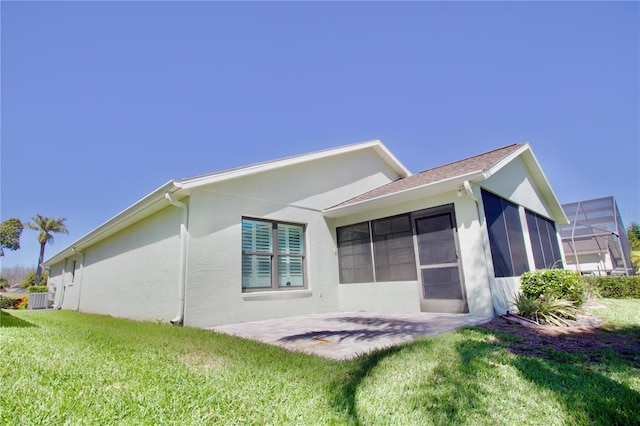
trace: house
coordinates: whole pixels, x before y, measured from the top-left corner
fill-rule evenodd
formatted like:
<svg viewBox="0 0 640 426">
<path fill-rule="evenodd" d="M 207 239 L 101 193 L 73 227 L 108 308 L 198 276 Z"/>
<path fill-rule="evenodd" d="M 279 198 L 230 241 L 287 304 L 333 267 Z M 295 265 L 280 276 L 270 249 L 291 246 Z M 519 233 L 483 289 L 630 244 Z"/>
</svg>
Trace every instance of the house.
<svg viewBox="0 0 640 426">
<path fill-rule="evenodd" d="M 57 308 L 144 320 L 158 320 L 204 328 L 225 324 L 322 312 L 359 310 L 402 313 L 449 312 L 485 316 L 503 313 L 510 308 L 522 272 L 564 263 L 555 223 L 567 223 L 566 217 L 528 143 L 514 144 L 412 175 L 380 141 L 375 140 L 166 183 L 46 261 Z"/>
<path fill-rule="evenodd" d="M 566 225 L 562 225 L 559 229 L 566 258 L 566 268 L 581 272 L 586 275 L 633 275 L 634 271 L 631 261 L 631 249 L 618 207 L 614 197 L 610 196 L 601 198 L 570 203 L 562 206 L 571 223 Z"/>
</svg>

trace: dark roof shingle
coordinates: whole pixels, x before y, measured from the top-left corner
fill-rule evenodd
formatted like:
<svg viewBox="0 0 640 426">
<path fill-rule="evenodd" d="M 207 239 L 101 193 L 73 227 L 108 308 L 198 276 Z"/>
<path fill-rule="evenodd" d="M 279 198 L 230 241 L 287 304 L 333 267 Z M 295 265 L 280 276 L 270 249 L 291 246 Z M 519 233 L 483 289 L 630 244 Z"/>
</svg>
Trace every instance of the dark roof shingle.
<svg viewBox="0 0 640 426">
<path fill-rule="evenodd" d="M 341 207 L 411 189 L 453 178 L 475 172 L 480 172 L 492 166 L 510 154 L 526 144 L 521 142 L 520 144 L 513 144 L 461 160 L 426 170 L 410 176 L 394 181 L 348 200 L 330 208 Z"/>
</svg>

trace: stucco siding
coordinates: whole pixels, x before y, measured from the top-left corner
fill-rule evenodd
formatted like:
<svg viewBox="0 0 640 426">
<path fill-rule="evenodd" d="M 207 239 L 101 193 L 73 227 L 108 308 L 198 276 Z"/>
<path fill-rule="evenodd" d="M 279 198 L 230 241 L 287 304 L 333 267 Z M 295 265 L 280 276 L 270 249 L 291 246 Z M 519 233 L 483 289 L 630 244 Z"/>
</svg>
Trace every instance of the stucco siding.
<svg viewBox="0 0 640 426">
<path fill-rule="evenodd" d="M 170 206 L 95 245 L 85 251 L 81 270 L 76 270 L 76 279 L 71 283 L 68 270 L 64 275 L 65 291 L 62 309 L 78 309 L 83 312 L 103 314 L 141 320 L 155 320 L 168 321 L 173 318 L 178 310 L 178 273 L 180 210 Z M 62 282 L 63 276 L 59 275 L 55 277 L 56 282 Z M 80 268 L 82 256 L 78 256 L 77 264 Z M 52 270 L 57 272 L 62 268 L 56 265 Z M 65 264 L 69 265 L 72 259 L 67 259 Z"/>
<path fill-rule="evenodd" d="M 493 310 L 483 241 L 475 203 L 471 197 L 466 196 L 458 197 L 456 192 L 452 191 L 388 207 L 336 219 L 334 227 L 342 226 L 426 209 L 453 203 L 456 217 L 462 272 L 466 290 L 469 313 L 473 315 L 488 316 L 493 315 Z M 406 281 L 393 283 L 340 284 L 340 309 L 351 310 L 414 312 L 420 312 L 418 281 Z"/>
<path fill-rule="evenodd" d="M 547 204 L 537 186 L 533 178 L 520 158 L 516 158 L 497 172 L 486 180 L 480 183 L 480 186 L 502 197 L 537 213 L 549 218 L 553 218 L 552 214 Z"/>
<path fill-rule="evenodd" d="M 357 283 L 349 284 L 340 284 L 339 288 L 340 306 L 340 310 L 347 311 L 364 311 L 394 313 L 415 313 L 420 312 L 419 295 L 418 285 L 416 281 L 401 281 L 399 282 Z"/>
<path fill-rule="evenodd" d="M 79 293 L 78 289 L 80 276 L 79 271 L 81 268 L 81 257 L 79 254 L 68 259 L 64 263 L 64 267 L 61 281 L 64 293 L 60 298 L 59 302 L 63 309 L 77 309 Z"/>
<path fill-rule="evenodd" d="M 337 255 L 334 235 L 321 213 L 323 209 L 396 179 L 397 175 L 372 152 L 350 153 L 337 158 L 325 159 L 211 185 L 194 190 L 191 195 L 189 226 L 188 268 L 185 319 L 185 326 L 204 327 L 271 318 L 331 311 L 339 308 Z M 242 293 L 241 221 L 243 217 L 259 218 L 305 225 L 305 259 L 307 290 Z"/>
</svg>

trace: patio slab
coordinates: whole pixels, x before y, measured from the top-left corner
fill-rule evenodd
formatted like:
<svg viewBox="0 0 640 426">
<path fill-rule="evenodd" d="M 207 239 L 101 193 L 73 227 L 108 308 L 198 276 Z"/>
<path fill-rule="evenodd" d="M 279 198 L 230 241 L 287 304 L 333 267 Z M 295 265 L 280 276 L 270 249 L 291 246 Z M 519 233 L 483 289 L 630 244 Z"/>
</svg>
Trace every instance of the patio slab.
<svg viewBox="0 0 640 426">
<path fill-rule="evenodd" d="M 208 328 L 214 331 L 280 346 L 290 350 L 311 353 L 324 357 L 337 360 L 349 359 L 370 351 L 417 339 L 424 336 L 435 335 L 450 331 L 463 326 L 476 325 L 489 321 L 491 317 L 481 317 L 458 314 L 432 314 L 428 313 L 408 314 L 389 314 L 366 312 L 331 312 L 333 313 L 316 314 L 225 325 Z"/>
</svg>

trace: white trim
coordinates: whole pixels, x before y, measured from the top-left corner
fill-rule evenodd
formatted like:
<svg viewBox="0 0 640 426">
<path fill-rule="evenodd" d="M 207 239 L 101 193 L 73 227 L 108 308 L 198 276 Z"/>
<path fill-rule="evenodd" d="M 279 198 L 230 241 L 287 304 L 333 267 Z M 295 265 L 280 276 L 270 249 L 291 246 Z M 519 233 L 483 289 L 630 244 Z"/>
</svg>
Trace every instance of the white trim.
<svg viewBox="0 0 640 426">
<path fill-rule="evenodd" d="M 295 290 L 273 291 L 262 291 L 250 292 L 242 293 L 242 297 L 244 301 L 259 300 L 269 300 L 290 299 L 311 297 L 313 295 L 312 290 L 308 289 L 304 289 L 302 290 Z"/>
<path fill-rule="evenodd" d="M 334 207 L 324 210 L 323 216 L 330 218 L 335 218 L 357 213 L 370 209 L 378 208 L 396 204 L 428 195 L 433 195 L 456 190 L 467 181 L 481 180 L 483 176 L 481 171 L 478 171 L 422 185 L 364 200 L 346 205 Z"/>
<path fill-rule="evenodd" d="M 354 144 L 281 159 L 246 166 L 229 170 L 202 175 L 180 180 L 171 180 L 107 221 L 94 229 L 53 256 L 43 263 L 47 268 L 72 255 L 74 250 L 82 250 L 102 240 L 169 205 L 165 199 L 165 193 L 175 194 L 176 201 L 189 195 L 189 190 L 214 183 L 252 175 L 258 173 L 282 168 L 311 161 L 363 150 L 371 149 L 401 177 L 406 177 L 412 175 L 410 171 L 388 150 L 380 140 L 372 140 Z"/>
<path fill-rule="evenodd" d="M 471 184 L 486 180 L 518 157 L 522 158 L 523 163 L 534 179 L 553 215 L 552 219 L 559 225 L 568 223 L 568 220 L 560 203 L 549 183 L 528 142 L 523 145 L 492 165 L 484 169 L 400 191 L 387 194 L 342 206 L 332 207 L 324 211 L 324 217 L 335 218 L 361 212 L 366 210 L 390 205 L 427 195 L 432 195 L 458 189 L 459 185 L 464 185 L 466 180 Z"/>
<path fill-rule="evenodd" d="M 252 175 L 263 172 L 300 164 L 321 159 L 367 149 L 372 149 L 401 177 L 406 177 L 412 174 L 378 139 L 364 142 L 326 150 L 265 162 L 219 172 L 215 172 L 181 180 L 179 183 L 181 188 L 188 189 L 219 182 Z"/>
<path fill-rule="evenodd" d="M 165 198 L 165 193 L 169 192 L 174 193 L 180 189 L 179 183 L 172 180 L 154 191 L 94 229 L 59 252 L 44 262 L 45 267 L 50 267 L 64 259 L 73 256 L 77 251 L 81 251 L 90 246 L 110 236 L 132 224 L 169 205 Z M 180 198 L 189 193 L 182 192 Z"/>
</svg>

